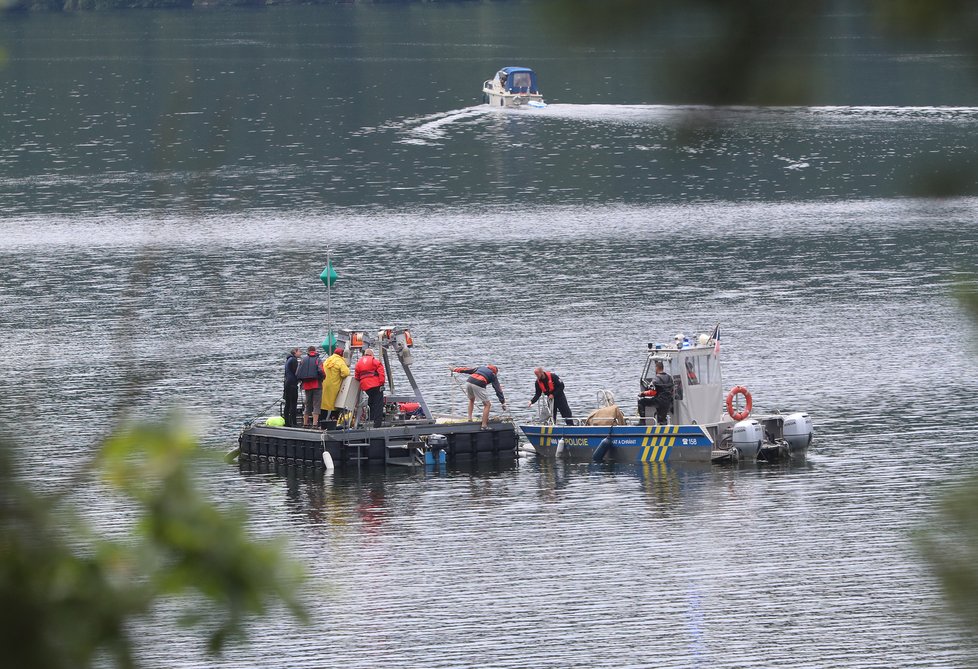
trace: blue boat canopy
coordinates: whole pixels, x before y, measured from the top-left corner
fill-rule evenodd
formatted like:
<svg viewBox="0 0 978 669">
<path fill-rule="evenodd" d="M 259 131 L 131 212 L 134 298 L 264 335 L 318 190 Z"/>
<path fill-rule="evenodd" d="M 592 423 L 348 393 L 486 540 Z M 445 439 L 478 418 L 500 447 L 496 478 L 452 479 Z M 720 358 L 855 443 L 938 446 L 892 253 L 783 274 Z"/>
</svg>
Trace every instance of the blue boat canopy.
<svg viewBox="0 0 978 669">
<path fill-rule="evenodd" d="M 504 67 L 496 73 L 496 78 L 502 82 L 505 90 L 511 93 L 525 93 L 538 94 L 537 81 L 535 72 L 529 68 L 521 67 Z"/>
</svg>

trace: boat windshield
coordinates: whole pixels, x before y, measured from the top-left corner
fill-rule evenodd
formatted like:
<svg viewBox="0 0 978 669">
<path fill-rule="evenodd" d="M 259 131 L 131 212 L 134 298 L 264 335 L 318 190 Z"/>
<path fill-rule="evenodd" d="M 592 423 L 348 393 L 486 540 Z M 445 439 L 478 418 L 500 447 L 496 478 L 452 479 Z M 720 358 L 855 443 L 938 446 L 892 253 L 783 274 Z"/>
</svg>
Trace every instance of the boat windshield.
<svg viewBox="0 0 978 669">
<path fill-rule="evenodd" d="M 509 87 L 512 92 L 530 92 L 533 87 L 532 77 L 529 72 L 515 72 L 510 75 Z"/>
<path fill-rule="evenodd" d="M 657 352 L 649 356 L 642 374 L 641 381 L 642 387 L 646 389 L 651 387 L 652 381 L 656 375 L 654 363 L 659 360 L 663 363 L 664 371 L 670 375 L 674 374 L 672 367 L 672 357 L 669 353 L 661 352 Z"/>
</svg>

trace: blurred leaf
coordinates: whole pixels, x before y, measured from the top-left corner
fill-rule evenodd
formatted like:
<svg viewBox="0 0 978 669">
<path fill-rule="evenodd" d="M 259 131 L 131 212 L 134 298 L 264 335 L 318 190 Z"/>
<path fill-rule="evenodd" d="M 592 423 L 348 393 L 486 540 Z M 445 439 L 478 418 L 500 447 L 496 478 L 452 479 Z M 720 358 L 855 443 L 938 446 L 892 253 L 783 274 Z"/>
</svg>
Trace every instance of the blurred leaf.
<svg viewBox="0 0 978 669">
<path fill-rule="evenodd" d="M 957 488 L 943 499 L 940 506 L 939 525 L 918 534 L 918 544 L 941 580 L 947 599 L 953 610 L 974 630 L 978 631 L 978 475 Z"/>
<path fill-rule="evenodd" d="M 815 0 L 788 2 L 781 0 L 609 0 L 600 3 L 587 0 L 551 0 L 540 4 L 545 20 L 572 36 L 577 43 L 602 42 L 613 45 L 625 37 L 640 37 L 656 47 L 657 56 L 650 60 L 650 73 L 657 67 L 653 80 L 666 77 L 671 89 L 659 92 L 660 102 L 697 103 L 707 104 L 802 105 L 810 103 L 814 79 L 811 58 L 819 51 L 813 48 L 827 19 L 840 12 L 867 12 L 882 37 L 930 40 L 951 36 L 963 39 L 963 46 L 978 57 L 978 0 L 873 0 L 869 2 L 838 3 Z"/>
<path fill-rule="evenodd" d="M 884 32 L 903 37 L 930 38 L 953 31 L 974 23 L 974 12 L 977 4 L 972 0 L 874 0 L 873 7 L 877 25 Z"/>
<path fill-rule="evenodd" d="M 0 645 L 7 665 L 24 669 L 56 669 L 101 666 L 107 657 L 117 667 L 136 667 L 129 631 L 132 622 L 147 615 L 161 599 L 178 597 L 193 608 L 175 624 L 189 625 L 205 631 L 210 652 L 219 652 L 230 640 L 244 637 L 248 618 L 266 613 L 273 602 L 282 602 L 302 621 L 307 615 L 296 594 L 305 572 L 285 557 L 280 547 L 271 541 L 253 541 L 245 531 L 246 515 L 241 508 L 220 509 L 200 494 L 193 475 L 208 464 L 182 421 L 172 418 L 158 424 L 129 426 L 105 441 L 93 468 L 112 489 L 131 499 L 139 515 L 130 536 L 118 543 L 95 537 L 62 498 L 38 496 L 21 481 L 12 465 L 12 448 L 0 443 Z"/>
<path fill-rule="evenodd" d="M 966 312 L 978 326 L 978 291 L 974 277 L 968 282 L 959 284 L 956 290 L 957 297 L 964 307 Z"/>
<path fill-rule="evenodd" d="M 303 578 L 303 570 L 287 561 L 276 543 L 251 541 L 245 530 L 246 514 L 241 508 L 219 509 L 197 493 L 190 469 L 190 463 L 202 464 L 195 441 L 179 419 L 172 418 L 159 424 L 133 426 L 106 441 L 101 456 L 107 479 L 118 489 L 143 505 L 145 513 L 136 527 L 136 536 L 148 543 L 156 562 L 151 572 L 152 583 L 158 593 L 173 594 L 196 593 L 220 605 L 218 617 L 209 621 L 213 628 L 208 646 L 215 652 L 229 639 L 242 636 L 245 615 L 266 613 L 268 602 L 275 600 L 283 601 L 297 617 L 305 620 L 305 612 L 295 594 L 295 587 Z"/>
<path fill-rule="evenodd" d="M 50 500 L 37 496 L 18 479 L 13 471 L 10 445 L 0 443 L 0 618 L 0 647 L 9 666 L 26 668 L 88 667 L 98 652 L 109 653 L 120 668 L 133 666 L 126 621 L 147 611 L 150 596 L 145 585 L 132 579 L 128 571 L 127 548 L 105 541 L 86 545 L 86 533 L 72 512 L 55 508 Z"/>
<path fill-rule="evenodd" d="M 580 40 L 602 40 L 610 43 L 626 35 L 639 35 L 660 46 L 667 55 L 663 60 L 672 87 L 666 96 L 677 102 L 715 104 L 802 104 L 808 100 L 811 65 L 806 58 L 785 56 L 789 51 L 798 54 L 798 44 L 812 39 L 824 4 L 816 0 L 798 3 L 775 0 L 691 0 L 684 2 L 665 0 L 607 0 L 599 4 L 585 0 L 552 0 L 545 5 L 547 17 Z"/>
</svg>

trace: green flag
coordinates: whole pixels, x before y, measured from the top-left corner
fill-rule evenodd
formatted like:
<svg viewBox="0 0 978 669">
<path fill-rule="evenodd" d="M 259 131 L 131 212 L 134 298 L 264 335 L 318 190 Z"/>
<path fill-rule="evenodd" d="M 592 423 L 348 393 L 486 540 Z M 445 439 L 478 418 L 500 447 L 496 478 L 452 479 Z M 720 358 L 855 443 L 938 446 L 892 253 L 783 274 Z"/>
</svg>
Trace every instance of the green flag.
<svg viewBox="0 0 978 669">
<path fill-rule="evenodd" d="M 328 262 L 326 267 L 320 275 L 320 279 L 327 287 L 331 287 L 339 277 L 330 262 Z"/>
<path fill-rule="evenodd" d="M 326 353 L 331 354 L 333 351 L 337 342 L 336 333 L 330 332 L 322 342 L 321 347 Z"/>
</svg>

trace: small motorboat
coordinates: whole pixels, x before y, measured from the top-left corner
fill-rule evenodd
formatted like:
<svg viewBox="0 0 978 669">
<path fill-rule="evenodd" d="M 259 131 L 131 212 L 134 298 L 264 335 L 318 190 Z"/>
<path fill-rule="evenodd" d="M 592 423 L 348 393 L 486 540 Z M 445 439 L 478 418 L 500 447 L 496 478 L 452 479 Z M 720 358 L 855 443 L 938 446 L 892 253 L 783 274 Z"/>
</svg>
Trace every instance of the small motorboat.
<svg viewBox="0 0 978 669">
<path fill-rule="evenodd" d="M 494 77 L 484 82 L 483 89 L 483 102 L 494 107 L 528 107 L 541 108 L 546 106 L 537 86 L 537 77 L 533 70 L 523 67 L 504 67 L 498 71 Z"/>
<path fill-rule="evenodd" d="M 538 422 L 519 425 L 539 458 L 565 457 L 580 460 L 627 462 L 667 462 L 774 461 L 805 457 L 814 436 L 811 417 L 804 412 L 752 414 L 753 402 L 750 392 L 743 386 L 734 386 L 724 395 L 719 360 L 719 330 L 718 326 L 712 335 L 702 334 L 689 338 L 679 334 L 672 344 L 649 344 L 644 368 L 639 380 L 639 393 L 648 395 L 653 387 L 656 362 L 662 362 L 665 373 L 673 378 L 673 402 L 668 424 L 657 424 L 652 410 L 640 401 L 638 415 L 627 416 L 616 406 L 610 393 L 599 393 L 603 406 L 585 420 L 569 425 L 556 424 L 547 409 Z"/>
</svg>

